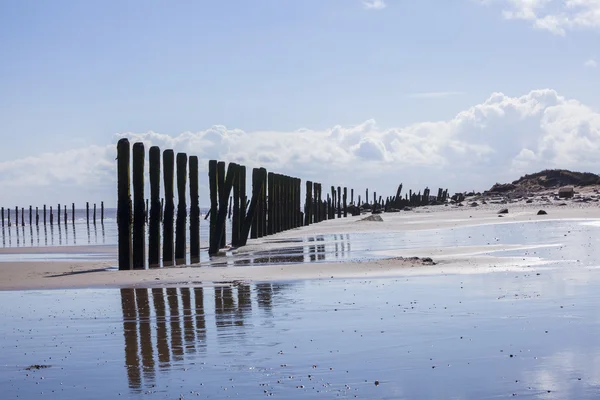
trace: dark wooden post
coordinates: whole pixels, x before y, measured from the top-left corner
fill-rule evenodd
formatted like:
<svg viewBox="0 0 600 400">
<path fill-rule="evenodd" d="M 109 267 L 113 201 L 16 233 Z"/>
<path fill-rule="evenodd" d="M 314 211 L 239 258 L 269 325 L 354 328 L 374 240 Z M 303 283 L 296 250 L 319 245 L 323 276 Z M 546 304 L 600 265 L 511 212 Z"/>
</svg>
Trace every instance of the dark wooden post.
<svg viewBox="0 0 600 400">
<path fill-rule="evenodd" d="M 40 225 L 39 224 L 39 210 L 37 206 L 36 208 L 36 226 Z"/>
<path fill-rule="evenodd" d="M 262 181 L 262 221 L 261 219 L 262 227 L 262 236 L 267 236 L 267 226 L 268 228 L 267 221 L 267 183 L 268 173 L 265 168 L 261 168 L 261 173 L 263 174 Z"/>
<path fill-rule="evenodd" d="M 239 224 L 240 234 L 240 241 L 241 239 L 241 233 L 242 225 L 246 217 L 247 209 L 246 183 L 246 167 L 241 165 L 238 168 L 238 173 L 237 182 L 239 190 L 240 198 L 240 220 Z"/>
<path fill-rule="evenodd" d="M 339 185 L 337 188 L 337 218 L 341 218 L 342 216 L 342 202 L 341 188 Z"/>
<path fill-rule="evenodd" d="M 43 208 L 43 222 L 45 226 L 46 224 L 46 206 L 44 203 Z"/>
<path fill-rule="evenodd" d="M 176 235 L 175 254 L 176 264 L 185 264 L 186 260 L 186 227 L 187 215 L 186 192 L 187 168 L 187 155 L 184 153 L 178 153 L 176 158 L 177 170 L 177 183 L 178 203 L 176 223 Z"/>
<path fill-rule="evenodd" d="M 101 201 L 101 224 L 103 224 L 104 218 L 104 203 L 105 202 Z"/>
<path fill-rule="evenodd" d="M 149 150 L 149 170 L 150 190 L 151 204 L 149 224 L 148 253 L 148 263 L 150 268 L 154 268 L 160 266 L 160 216 L 161 212 L 160 195 L 160 173 L 161 167 L 160 154 L 160 150 L 158 146 L 152 146 Z"/>
<path fill-rule="evenodd" d="M 210 160 L 208 172 L 209 178 L 209 189 L 211 206 L 209 211 L 210 215 L 209 242 L 209 254 L 213 255 L 218 253 L 220 246 L 220 237 L 217 236 L 218 231 L 217 226 L 218 202 L 218 183 L 217 160 Z"/>
<path fill-rule="evenodd" d="M 62 211 L 61 206 L 59 202 L 57 209 L 57 224 L 60 225 L 61 223 L 61 209 Z"/>
<path fill-rule="evenodd" d="M 175 158 L 173 150 L 169 149 L 163 152 L 163 170 L 164 192 L 164 204 L 163 227 L 163 266 L 168 265 L 174 265 L 174 180 L 174 168 Z"/>
<path fill-rule="evenodd" d="M 128 140 L 123 138 L 118 141 L 117 148 L 117 156 L 118 194 L 117 212 L 118 218 L 118 246 L 119 270 L 128 270 L 132 269 L 133 260 L 132 259 L 132 242 L 131 219 L 130 171 L 130 145 Z"/>
<path fill-rule="evenodd" d="M 23 228 L 25 225 L 24 213 L 24 209 L 22 206 L 21 211 L 21 224 Z M 59 216 L 60 214 L 60 209 L 59 211 Z"/>
<path fill-rule="evenodd" d="M 29 209 L 29 225 L 32 226 L 33 224 L 32 225 L 33 213 L 32 207 L 30 204 Z"/>
<path fill-rule="evenodd" d="M 304 212 L 304 225 L 307 226 L 311 224 L 312 222 L 312 195 L 313 183 L 310 181 L 306 181 L 306 192 Z"/>
<path fill-rule="evenodd" d="M 366 189 L 365 202 L 366 203 L 368 204 L 369 200 L 369 197 L 368 188 Z"/>
<path fill-rule="evenodd" d="M 53 209 L 51 205 L 49 208 L 50 226 L 53 226 Z M 17 226 L 18 224 L 18 208 L 15 209 L 15 215 L 16 213 L 15 220 Z"/>
<path fill-rule="evenodd" d="M 1 207 L 1 213 L 2 227 L 6 226 L 5 225 L 4 218 L 4 207 Z"/>
<path fill-rule="evenodd" d="M 233 247 L 238 247 L 240 243 L 241 213 L 241 208 L 243 203 L 243 199 L 241 199 L 241 192 L 240 188 L 241 184 L 241 170 L 242 166 L 236 166 L 236 171 L 234 180 L 233 185 L 233 199 L 232 222 L 232 234 L 231 243 Z"/>
<path fill-rule="evenodd" d="M 260 192 L 260 182 L 256 182 L 256 184 L 253 184 L 253 189 L 252 198 L 249 204 L 247 214 L 242 227 L 240 238 L 241 244 L 242 246 L 246 244 L 253 220 L 256 214 L 256 209 Z M 264 175 L 260 174 L 256 174 L 257 178 L 259 179 Z M 255 175 L 253 171 L 253 178 Z"/>
<path fill-rule="evenodd" d="M 87 224 L 89 225 L 90 220 L 89 203 L 90 202 L 86 202 L 86 216 Z"/>
<path fill-rule="evenodd" d="M 145 253 L 146 246 L 145 245 L 145 213 L 144 190 L 144 175 L 145 153 L 144 144 L 140 142 L 133 144 L 132 159 L 133 206 L 133 269 L 144 269 L 146 260 Z M 94 224 L 95 222 L 95 203 L 94 205 Z M 89 222 L 89 207 L 87 204 L 88 210 L 88 224 Z"/>
<path fill-rule="evenodd" d="M 265 219 L 265 200 L 266 196 L 264 188 L 262 182 L 262 175 L 260 178 L 261 186 L 258 205 L 257 212 L 256 224 L 257 228 L 257 238 L 263 237 L 265 232 L 263 231 L 264 225 L 263 223 Z M 264 169 L 260 168 L 257 173 L 262 174 Z"/>
<path fill-rule="evenodd" d="M 274 182 L 273 184 L 274 178 L 274 173 L 269 172 L 267 178 L 267 235 L 271 235 L 275 233 L 274 228 Z"/>
<path fill-rule="evenodd" d="M 189 169 L 190 191 L 190 257 L 191 263 L 198 263 L 200 260 L 200 219 L 199 196 L 198 167 L 198 156 L 189 156 Z"/>
<path fill-rule="evenodd" d="M 67 214 L 67 207 L 68 206 L 64 205 L 64 224 L 66 227 L 67 223 L 67 219 L 68 221 Z"/>
<path fill-rule="evenodd" d="M 347 189 L 345 186 L 343 189 L 343 210 L 344 216 L 346 219 L 347 215 Z"/>
<path fill-rule="evenodd" d="M 11 226 L 10 215 L 10 208 L 7 208 L 7 220 L 8 224 L 7 224 L 9 228 Z"/>
<path fill-rule="evenodd" d="M 75 222 L 75 205 L 76 204 L 72 203 L 72 223 L 74 226 Z"/>
<path fill-rule="evenodd" d="M 252 173 L 252 185 L 253 193 L 258 193 L 255 214 L 258 214 L 258 210 L 260 207 L 260 189 L 261 191 L 259 179 L 260 180 L 258 175 L 260 171 L 256 168 L 253 168 Z M 257 215 L 252 219 L 250 234 L 250 237 L 253 239 L 258 238 L 258 220 Z"/>
<path fill-rule="evenodd" d="M 219 211 L 216 215 L 218 216 L 222 207 L 226 208 L 225 209 L 225 218 L 221 221 L 218 217 L 217 220 L 217 225 L 219 241 L 219 249 L 226 247 L 226 227 L 227 199 L 221 197 L 224 189 L 226 176 L 226 164 L 223 160 L 217 163 L 218 203 L 218 207 Z"/>
<path fill-rule="evenodd" d="M 279 174 L 273 174 L 273 179 L 272 198 L 269 203 L 272 205 L 273 227 L 272 233 L 274 234 L 280 232 L 279 203 L 279 183 L 280 185 L 279 178 Z"/>
<path fill-rule="evenodd" d="M 96 203 L 94 203 L 93 206 L 93 224 L 96 225 Z"/>
<path fill-rule="evenodd" d="M 354 205 L 354 189 L 351 189 L 351 195 L 350 204 Z"/>
</svg>

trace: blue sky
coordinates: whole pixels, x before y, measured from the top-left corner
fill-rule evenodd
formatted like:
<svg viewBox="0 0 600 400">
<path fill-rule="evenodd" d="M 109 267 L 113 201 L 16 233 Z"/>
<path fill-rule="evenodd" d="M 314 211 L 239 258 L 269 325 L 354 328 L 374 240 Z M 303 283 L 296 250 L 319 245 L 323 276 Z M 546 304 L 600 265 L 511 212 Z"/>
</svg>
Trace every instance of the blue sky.
<svg viewBox="0 0 600 400">
<path fill-rule="evenodd" d="M 495 91 L 516 98 L 537 89 L 551 89 L 568 99 L 575 99 L 595 112 L 599 109 L 600 69 L 593 64 L 600 59 L 599 32 L 596 26 L 565 25 L 563 32 L 536 26 L 544 15 L 565 15 L 575 12 L 548 0 L 386 0 L 381 8 L 369 8 L 363 0 L 143 1 L 66 1 L 0 0 L 0 135 L 4 139 L 0 162 L 8 163 L 38 154 L 114 144 L 118 133 L 145 133 L 151 131 L 175 137 L 185 131 L 198 132 L 219 125 L 246 131 L 292 132 L 301 128 L 319 131 L 337 126 L 354 127 L 372 119 L 381 131 L 429 121 L 450 121 L 461 112 L 484 102 Z M 535 17 L 525 16 L 532 3 Z M 599 8 L 592 0 L 579 0 Z"/>
</svg>

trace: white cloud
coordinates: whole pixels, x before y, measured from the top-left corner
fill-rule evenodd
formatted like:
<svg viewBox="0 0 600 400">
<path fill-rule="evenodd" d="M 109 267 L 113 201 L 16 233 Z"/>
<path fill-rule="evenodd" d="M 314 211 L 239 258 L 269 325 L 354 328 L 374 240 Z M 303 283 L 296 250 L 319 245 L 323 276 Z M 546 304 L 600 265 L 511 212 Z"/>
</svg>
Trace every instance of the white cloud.
<svg viewBox="0 0 600 400">
<path fill-rule="evenodd" d="M 206 162 L 212 158 L 244 164 L 249 168 L 263 166 L 269 170 L 320 182 L 325 185 L 346 185 L 360 191 L 367 187 L 382 194 L 392 194 L 398 183 L 403 182 L 407 188 L 420 189 L 427 185 L 432 188 L 445 187 L 455 190 L 486 189 L 494 183 L 514 180 L 523 174 L 546 168 L 564 168 L 600 172 L 600 114 L 576 100 L 566 99 L 550 89 L 541 89 L 516 97 L 494 92 L 488 99 L 461 112 L 449 120 L 416 123 L 403 127 L 381 128 L 373 119 L 354 126 L 335 126 L 324 130 L 302 129 L 295 131 L 263 131 L 251 132 L 219 126 L 196 132 L 186 132 L 173 136 L 153 132 L 117 134 L 108 145 L 83 147 L 56 154 L 44 154 L 0 163 L 0 185 L 3 189 L 3 206 L 27 205 L 31 202 L 59 202 L 63 203 L 104 200 L 110 203 L 115 199 L 116 141 L 122 137 L 152 145 L 200 156 L 202 201 L 206 204 Z"/>
<path fill-rule="evenodd" d="M 506 19 L 516 19 L 530 21 L 533 27 L 539 29 L 546 30 L 558 35 L 565 35 L 568 30 L 579 29 L 600 29 L 600 0 L 478 0 L 484 4 L 490 4 L 495 3 L 503 5 L 502 14 Z"/>
<path fill-rule="evenodd" d="M 584 67 L 589 68 L 596 68 L 598 66 L 597 62 L 593 59 L 589 59 L 584 63 Z"/>
<path fill-rule="evenodd" d="M 412 93 L 408 95 L 408 97 L 415 98 L 428 98 L 433 99 L 444 98 L 461 95 L 465 94 L 462 92 L 455 92 L 449 91 L 443 92 L 424 92 Z"/>
<path fill-rule="evenodd" d="M 382 9 L 386 7 L 386 3 L 382 0 L 363 0 L 363 5 L 368 9 Z"/>
</svg>

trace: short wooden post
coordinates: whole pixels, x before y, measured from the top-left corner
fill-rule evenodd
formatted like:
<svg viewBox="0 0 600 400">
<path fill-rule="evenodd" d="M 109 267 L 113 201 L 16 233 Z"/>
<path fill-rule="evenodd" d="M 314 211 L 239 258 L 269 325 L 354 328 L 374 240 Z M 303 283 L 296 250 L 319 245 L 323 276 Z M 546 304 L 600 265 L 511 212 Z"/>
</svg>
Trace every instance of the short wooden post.
<svg viewBox="0 0 600 400">
<path fill-rule="evenodd" d="M 21 210 L 21 224 L 23 228 L 25 226 L 24 211 L 24 207 L 22 207 Z M 59 211 L 59 216 L 60 214 L 60 209 Z"/>
<path fill-rule="evenodd" d="M 175 259 L 177 264 L 185 264 L 186 260 L 186 227 L 187 215 L 186 192 L 187 170 L 187 154 L 183 153 L 178 153 L 176 158 L 177 168 L 177 180 L 178 202 L 176 225 Z"/>
<path fill-rule="evenodd" d="M 344 218 L 348 217 L 347 216 L 347 189 L 345 186 L 343 189 L 343 208 Z"/>
<path fill-rule="evenodd" d="M 160 155 L 160 148 L 157 146 L 152 146 L 149 150 L 149 169 L 150 191 L 151 205 L 149 223 L 148 250 L 148 260 L 149 268 L 155 268 L 160 266 L 160 217 L 161 213 L 160 192 L 161 164 Z"/>
<path fill-rule="evenodd" d="M 277 233 L 281 231 L 280 226 L 280 203 L 279 205 L 280 197 L 280 192 L 279 194 L 280 186 L 280 178 L 279 174 L 273 174 L 273 178 L 272 199 L 269 201 L 272 205 L 273 227 L 273 234 Z"/>
<path fill-rule="evenodd" d="M 130 171 L 130 145 L 128 140 L 124 138 L 119 140 L 117 147 L 117 158 L 118 200 L 117 204 L 118 226 L 118 246 L 119 270 L 128 270 L 132 269 L 133 260 L 132 257 L 132 242 L 131 219 Z"/>
<path fill-rule="evenodd" d="M 72 203 L 72 224 L 75 225 L 75 203 Z"/>
<path fill-rule="evenodd" d="M 132 165 L 133 201 L 133 269 L 144 269 L 146 260 L 145 251 L 146 247 L 145 220 L 144 183 L 144 175 L 145 153 L 144 144 L 140 142 L 133 144 Z M 94 205 L 94 224 L 95 222 L 95 203 Z"/>
<path fill-rule="evenodd" d="M 163 226 L 163 266 L 168 265 L 174 265 L 174 180 L 174 168 L 175 158 L 173 150 L 169 149 L 163 152 L 163 170 L 164 192 L 164 203 Z"/>
<path fill-rule="evenodd" d="M 49 208 L 50 226 L 53 226 L 53 209 L 51 205 Z M 16 223 L 18 226 L 18 209 L 17 207 L 15 211 L 16 217 Z"/>
<path fill-rule="evenodd" d="M 105 202 L 101 201 L 100 210 L 101 210 L 101 214 L 100 221 L 102 225 L 104 221 L 104 203 Z"/>
<path fill-rule="evenodd" d="M 190 191 L 190 259 L 191 263 L 198 263 L 200 260 L 200 212 L 199 201 L 198 158 L 197 156 L 189 156 L 189 169 Z"/>
<path fill-rule="evenodd" d="M 342 216 L 342 201 L 341 188 L 339 185 L 337 188 L 337 218 L 341 218 Z"/>
<path fill-rule="evenodd" d="M 43 224 L 46 225 L 46 206 L 44 203 L 43 208 Z"/>
<path fill-rule="evenodd" d="M 209 254 L 213 255 L 218 253 L 220 246 L 220 237 L 217 236 L 218 232 L 217 225 L 218 203 L 218 176 L 217 168 L 218 164 L 217 160 L 210 160 L 209 163 L 208 173 L 209 177 L 209 189 L 211 208 L 210 206 L 209 239 Z"/>
<path fill-rule="evenodd" d="M 61 221 L 61 213 L 62 209 L 60 204 L 59 202 L 57 209 L 57 223 L 60 227 Z"/>
</svg>

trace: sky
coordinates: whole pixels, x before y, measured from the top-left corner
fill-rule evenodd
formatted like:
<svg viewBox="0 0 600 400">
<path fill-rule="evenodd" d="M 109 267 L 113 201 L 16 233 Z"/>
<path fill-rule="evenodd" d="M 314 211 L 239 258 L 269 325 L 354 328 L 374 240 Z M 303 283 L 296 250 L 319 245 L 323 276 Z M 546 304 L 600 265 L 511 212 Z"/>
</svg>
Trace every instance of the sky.
<svg viewBox="0 0 600 400">
<path fill-rule="evenodd" d="M 123 137 L 200 157 L 202 205 L 208 203 L 206 169 L 209 159 L 236 162 L 317 182 L 392 195 L 399 183 L 414 190 L 443 187 L 453 192 L 487 189 L 497 182 L 506 182 L 545 168 L 563 168 L 600 173 L 600 0 L 283 0 L 75 1 L 0 0 L 0 204 L 4 206 L 116 201 L 116 142 Z"/>
</svg>

